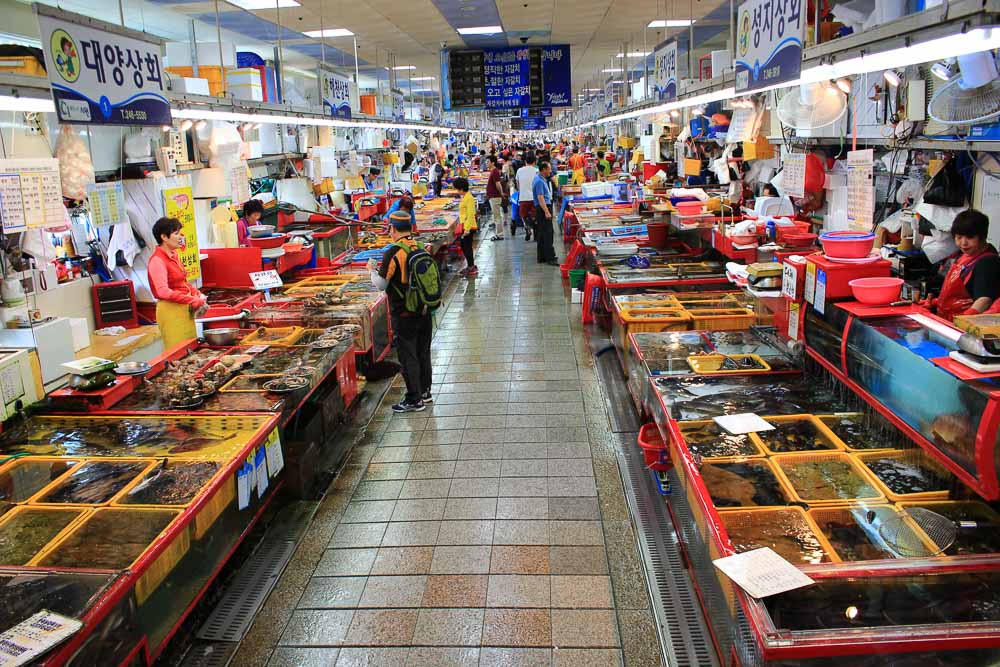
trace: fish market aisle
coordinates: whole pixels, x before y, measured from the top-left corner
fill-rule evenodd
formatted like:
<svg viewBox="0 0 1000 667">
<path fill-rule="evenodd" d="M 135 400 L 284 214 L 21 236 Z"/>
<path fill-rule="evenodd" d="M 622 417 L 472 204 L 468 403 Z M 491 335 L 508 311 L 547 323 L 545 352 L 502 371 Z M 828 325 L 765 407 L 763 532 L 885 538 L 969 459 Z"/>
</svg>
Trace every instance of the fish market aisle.
<svg viewBox="0 0 1000 667">
<path fill-rule="evenodd" d="M 305 539 L 236 655 L 235 665 L 566 665 L 660 665 L 661 648 L 615 453 L 616 444 L 594 366 L 594 358 L 558 268 L 535 263 L 535 245 L 516 239 L 481 243 L 476 257 L 481 272 L 476 280 L 457 280 L 440 312 L 433 345 L 435 402 L 425 412 L 397 415 L 388 408 L 403 395 L 398 378 L 318 512 Z"/>
</svg>

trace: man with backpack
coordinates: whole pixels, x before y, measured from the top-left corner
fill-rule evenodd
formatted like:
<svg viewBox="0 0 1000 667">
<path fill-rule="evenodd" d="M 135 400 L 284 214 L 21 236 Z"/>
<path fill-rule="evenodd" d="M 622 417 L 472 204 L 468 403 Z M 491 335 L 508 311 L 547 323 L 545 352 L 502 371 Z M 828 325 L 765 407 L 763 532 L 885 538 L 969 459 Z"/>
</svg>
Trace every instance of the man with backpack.
<svg viewBox="0 0 1000 667">
<path fill-rule="evenodd" d="M 432 313 L 441 304 L 441 283 L 438 267 L 432 256 L 412 236 L 412 225 L 409 213 L 397 211 L 389 216 L 389 233 L 393 243 L 386 249 L 380 264 L 373 258 L 368 263 L 372 283 L 387 292 L 395 344 L 406 387 L 405 399 L 391 407 L 397 413 L 423 411 L 431 401 L 432 371 L 431 365 Z"/>
</svg>

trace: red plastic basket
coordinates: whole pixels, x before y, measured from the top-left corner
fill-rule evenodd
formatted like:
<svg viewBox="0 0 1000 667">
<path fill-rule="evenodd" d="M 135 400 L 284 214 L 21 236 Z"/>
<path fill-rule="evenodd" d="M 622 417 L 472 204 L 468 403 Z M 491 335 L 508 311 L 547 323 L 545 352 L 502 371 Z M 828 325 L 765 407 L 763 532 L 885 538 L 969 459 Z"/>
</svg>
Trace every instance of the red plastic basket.
<svg viewBox="0 0 1000 667">
<path fill-rule="evenodd" d="M 669 451 L 655 423 L 643 424 L 640 429 L 638 437 L 638 444 L 642 450 L 647 468 L 657 471 L 666 471 L 673 467 L 669 455 Z"/>
</svg>

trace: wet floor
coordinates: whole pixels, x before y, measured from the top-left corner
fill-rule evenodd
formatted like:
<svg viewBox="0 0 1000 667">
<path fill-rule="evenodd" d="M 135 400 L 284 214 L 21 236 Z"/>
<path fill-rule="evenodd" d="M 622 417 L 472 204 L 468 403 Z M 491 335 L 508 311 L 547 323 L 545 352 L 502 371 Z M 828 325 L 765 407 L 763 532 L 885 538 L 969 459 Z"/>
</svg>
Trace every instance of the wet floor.
<svg viewBox="0 0 1000 667">
<path fill-rule="evenodd" d="M 402 396 L 401 382 L 395 383 L 322 504 L 306 538 L 236 654 L 235 665 L 482 665 L 659 665 L 660 646 L 615 455 L 620 439 L 613 435 L 579 313 L 558 268 L 535 263 L 535 245 L 519 238 L 502 242 L 481 241 L 477 253 L 478 279 L 456 281 L 439 313 L 434 343 L 434 404 L 422 413 L 395 415 L 388 407 Z"/>
</svg>

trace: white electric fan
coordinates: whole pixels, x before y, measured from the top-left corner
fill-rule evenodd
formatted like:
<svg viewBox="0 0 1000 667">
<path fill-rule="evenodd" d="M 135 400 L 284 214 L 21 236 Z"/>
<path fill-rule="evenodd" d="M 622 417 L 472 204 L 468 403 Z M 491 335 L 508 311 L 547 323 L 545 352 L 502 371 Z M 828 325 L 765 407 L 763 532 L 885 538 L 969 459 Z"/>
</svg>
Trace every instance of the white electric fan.
<svg viewBox="0 0 1000 667">
<path fill-rule="evenodd" d="M 1000 81 L 994 55 L 989 51 L 958 57 L 960 73 L 949 80 L 932 97 L 928 111 L 932 119 L 941 123 L 951 125 L 976 125 L 990 121 L 1000 116 Z"/>
<path fill-rule="evenodd" d="M 839 88 L 818 83 L 799 85 L 798 90 L 793 89 L 782 97 L 777 108 L 779 118 L 783 124 L 798 130 L 812 130 L 832 124 L 842 118 L 847 109 L 847 97 Z"/>
</svg>

